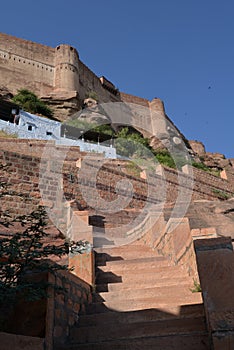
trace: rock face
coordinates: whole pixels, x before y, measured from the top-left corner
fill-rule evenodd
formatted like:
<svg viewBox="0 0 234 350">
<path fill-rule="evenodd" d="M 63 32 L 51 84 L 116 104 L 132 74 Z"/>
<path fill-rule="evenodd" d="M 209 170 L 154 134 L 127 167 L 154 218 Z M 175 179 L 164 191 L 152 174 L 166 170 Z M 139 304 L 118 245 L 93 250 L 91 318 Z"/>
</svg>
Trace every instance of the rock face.
<svg viewBox="0 0 234 350">
<path fill-rule="evenodd" d="M 190 140 L 189 143 L 196 158 L 196 161 L 200 162 L 201 161 L 208 167 L 212 168 L 215 170 L 221 170 L 227 168 L 232 168 L 234 163 L 232 159 L 226 159 L 224 155 L 219 153 L 216 153 L 206 152 L 205 147 L 202 142 L 198 141 Z"/>
<path fill-rule="evenodd" d="M 189 140 L 189 143 L 194 153 L 195 153 L 199 156 L 201 157 L 205 155 L 206 151 L 205 152 L 205 147 L 203 143 L 195 140 Z"/>
<path fill-rule="evenodd" d="M 224 201 L 197 201 L 191 204 L 188 210 L 187 216 L 189 217 L 191 228 L 195 229 L 199 228 L 212 227 L 216 227 L 218 235 L 225 236 L 230 236 L 234 239 L 234 198 Z"/>
<path fill-rule="evenodd" d="M 80 105 L 78 93 L 74 92 L 69 93 L 61 92 L 58 94 L 51 94 L 47 96 L 42 97 L 42 100 L 50 106 L 53 111 L 53 116 L 57 119 L 62 122 L 66 121 L 67 119 L 75 113 L 80 110 Z"/>
<path fill-rule="evenodd" d="M 92 98 L 88 98 L 84 100 L 84 104 L 83 105 L 84 109 L 80 111 L 73 116 L 73 118 L 77 118 L 81 120 L 83 120 L 89 123 L 100 124 L 110 124 L 111 122 L 110 118 L 103 112 L 97 101 Z"/>
<path fill-rule="evenodd" d="M 9 90 L 9 89 L 4 86 L 0 86 L 0 98 L 6 100 L 10 100 L 13 96 L 13 95 Z"/>
<path fill-rule="evenodd" d="M 229 160 L 225 158 L 226 157 L 222 154 L 218 153 L 213 153 L 207 152 L 204 156 L 204 164 L 208 166 L 208 167 L 220 169 L 227 168 L 225 167 L 231 166 L 231 164 Z"/>
</svg>

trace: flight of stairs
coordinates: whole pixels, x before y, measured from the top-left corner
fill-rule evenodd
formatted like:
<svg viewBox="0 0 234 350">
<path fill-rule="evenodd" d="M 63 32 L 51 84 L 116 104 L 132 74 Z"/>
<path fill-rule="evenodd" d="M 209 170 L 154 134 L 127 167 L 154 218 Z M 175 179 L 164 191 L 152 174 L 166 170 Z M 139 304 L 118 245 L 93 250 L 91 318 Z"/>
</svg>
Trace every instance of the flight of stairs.
<svg viewBox="0 0 234 350">
<path fill-rule="evenodd" d="M 208 339 L 201 293 L 192 293 L 193 280 L 187 276 L 182 267 L 172 266 L 166 258 L 158 256 L 150 249 L 144 246 L 136 245 L 130 245 L 112 248 L 96 248 L 96 290 L 93 297 L 93 303 L 88 306 L 86 315 L 80 315 L 78 324 L 70 329 L 69 343 L 61 349 L 68 350 L 139 350 L 152 350 L 156 349 L 165 350 L 206 350 L 210 349 Z"/>
</svg>

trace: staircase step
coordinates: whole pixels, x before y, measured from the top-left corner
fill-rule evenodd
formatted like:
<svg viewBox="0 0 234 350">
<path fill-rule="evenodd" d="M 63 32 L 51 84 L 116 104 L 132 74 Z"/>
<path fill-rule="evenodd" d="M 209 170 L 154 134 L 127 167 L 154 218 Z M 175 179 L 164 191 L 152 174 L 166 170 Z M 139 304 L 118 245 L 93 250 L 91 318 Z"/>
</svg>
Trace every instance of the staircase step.
<svg viewBox="0 0 234 350">
<path fill-rule="evenodd" d="M 124 246 L 120 246 L 109 248 L 95 248 L 96 256 L 97 256 L 97 260 L 106 256 L 107 259 L 115 258 L 120 260 L 121 258 L 124 259 L 129 259 L 149 257 L 153 257 L 159 255 L 154 251 L 147 246 L 139 245 L 128 245 Z M 100 258 L 98 257 L 99 255 L 100 253 Z"/>
<path fill-rule="evenodd" d="M 185 276 L 180 277 L 174 276 L 169 279 L 166 277 L 160 278 L 162 279 L 152 280 L 152 279 L 148 281 L 146 279 L 143 284 L 141 289 L 153 287 L 152 288 L 163 286 L 175 286 L 183 284 L 190 284 L 190 288 L 194 287 L 193 286 L 193 282 L 191 282 L 191 278 L 189 277 L 183 277 Z M 113 292 L 121 290 L 124 292 L 128 292 L 128 291 L 133 289 L 136 287 L 136 283 L 134 282 L 125 283 L 121 282 L 122 283 L 111 283 L 97 284 L 96 287 L 96 292 Z"/>
<path fill-rule="evenodd" d="M 166 277 L 169 279 L 176 276 L 181 277 L 186 276 L 185 271 L 177 266 L 171 266 L 169 267 L 163 266 L 161 267 L 154 267 L 149 269 L 145 268 L 146 269 L 142 268 L 138 274 L 137 271 L 129 270 L 125 270 L 123 274 L 121 271 L 115 273 L 111 272 L 104 272 L 101 267 L 97 269 L 96 274 L 96 284 L 111 283 L 125 282 L 130 283 L 135 282 L 136 284 L 140 283 L 144 283 L 144 281 L 154 281 L 159 280 Z"/>
<path fill-rule="evenodd" d="M 161 321 L 152 321 L 135 323 L 121 324 L 117 324 L 119 325 L 113 323 L 108 326 L 108 330 L 101 325 L 90 327 L 73 327 L 70 332 L 70 342 L 82 344 L 83 343 L 101 342 L 105 341 L 114 340 L 148 337 L 182 334 L 206 332 L 206 326 L 204 317 L 198 317 L 196 318 L 190 318 L 185 320 L 181 319 L 174 319 Z"/>
<path fill-rule="evenodd" d="M 147 298 L 143 298 L 135 300 L 134 299 L 120 300 L 116 303 L 115 301 L 95 302 L 87 306 L 87 314 L 93 313 L 108 312 L 108 310 L 121 311 L 130 311 L 155 308 L 158 309 L 163 309 L 169 306 L 173 306 L 193 304 L 202 303 L 202 297 L 201 293 L 192 293 L 187 295 L 178 295 L 174 296 L 173 293 L 169 298 L 164 296 Z"/>
<path fill-rule="evenodd" d="M 117 253 L 115 252 L 137 251 L 135 250 L 142 251 L 147 251 L 151 250 L 153 253 L 153 250 L 149 247 L 145 245 L 135 244 L 129 244 L 125 245 L 112 247 L 105 247 L 95 248 L 95 251 L 98 253 L 106 253 L 110 254 L 111 253 L 115 255 Z"/>
<path fill-rule="evenodd" d="M 207 333 L 202 334 L 174 335 L 166 337 L 165 336 L 159 337 L 152 337 L 132 339 L 126 339 L 109 341 L 105 342 L 86 344 L 75 344 L 59 347 L 54 350 L 116 350 L 210 350 L 209 339 Z"/>
<path fill-rule="evenodd" d="M 178 307 L 179 306 L 168 308 L 166 312 L 158 309 L 149 309 L 136 311 L 124 312 L 119 312 L 111 311 L 104 313 L 85 315 L 81 315 L 78 322 L 79 327 L 88 326 L 96 326 L 102 324 L 102 325 L 119 324 L 119 323 L 123 324 L 135 322 L 135 323 L 140 322 L 156 321 L 160 320 L 193 318 L 200 317 L 204 317 L 205 313 L 203 304 L 195 304 Z"/>
<path fill-rule="evenodd" d="M 136 301 L 143 298 L 154 298 L 156 299 L 164 297 L 165 298 L 170 299 L 173 294 L 173 298 L 185 296 L 186 297 L 190 295 L 192 298 L 193 293 L 190 291 L 191 283 L 187 284 L 188 283 L 184 284 L 171 286 L 163 286 L 152 288 L 154 287 L 145 288 L 141 288 L 141 285 L 139 284 L 135 286 L 135 289 L 127 290 L 127 292 L 120 289 L 120 290 L 112 292 L 107 292 L 95 293 L 93 300 L 97 302 L 107 301 L 118 303 L 124 300 L 132 300 Z"/>
<path fill-rule="evenodd" d="M 118 256 L 112 256 L 108 254 L 104 253 L 101 253 L 97 254 L 96 252 L 95 257 L 95 262 L 96 266 L 102 266 L 106 265 L 107 260 L 108 261 L 112 262 L 113 261 L 123 261 L 124 259 L 122 257 Z M 150 256 L 152 256 L 151 254 Z"/>
<path fill-rule="evenodd" d="M 137 270 L 141 269 L 158 267 L 171 266 L 171 264 L 169 260 L 164 258 L 165 257 L 147 257 L 149 258 L 145 258 L 126 260 L 121 260 L 109 262 L 106 263 L 106 266 L 102 266 L 98 267 L 103 271 L 109 271 L 116 272 L 114 271 L 134 270 L 138 269 Z"/>
<path fill-rule="evenodd" d="M 143 258 L 151 258 L 158 257 L 158 256 L 155 251 L 149 250 L 151 251 L 146 250 L 148 251 L 140 251 L 140 254 L 138 255 L 137 251 L 132 251 L 123 253 L 122 256 L 116 255 L 110 255 L 106 253 L 101 253 L 95 254 L 95 261 L 97 266 L 101 266 L 106 265 L 107 262 L 128 261 L 126 260 L 130 259 L 136 259 L 140 257 Z"/>
</svg>

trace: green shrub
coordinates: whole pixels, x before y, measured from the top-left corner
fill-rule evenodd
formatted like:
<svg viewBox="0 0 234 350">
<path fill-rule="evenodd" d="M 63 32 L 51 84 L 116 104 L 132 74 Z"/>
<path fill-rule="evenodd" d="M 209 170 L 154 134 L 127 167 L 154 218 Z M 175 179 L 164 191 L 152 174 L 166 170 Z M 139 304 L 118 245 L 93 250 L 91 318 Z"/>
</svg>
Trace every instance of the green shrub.
<svg viewBox="0 0 234 350">
<path fill-rule="evenodd" d="M 86 93 L 86 98 L 91 98 L 98 102 L 99 98 L 98 100 L 98 94 L 94 91 L 92 90 Z"/>
<path fill-rule="evenodd" d="M 192 166 L 204 171 L 205 171 L 215 176 L 219 177 L 220 175 L 220 170 L 215 170 L 207 166 L 203 163 L 192 162 Z"/>
<path fill-rule="evenodd" d="M 123 127 L 117 134 L 117 138 L 115 141 L 115 146 L 118 154 L 125 157 L 133 157 L 138 158 L 136 157 L 148 158 L 152 157 L 151 150 L 148 139 L 144 138 L 140 133 L 135 130 L 130 130 L 130 128 L 128 127 Z"/>
<path fill-rule="evenodd" d="M 19 107 L 30 113 L 39 114 L 43 115 L 44 116 L 51 117 L 53 114 L 51 109 L 42 101 L 32 92 L 26 89 L 22 89 L 18 91 L 18 93 L 13 97 L 12 101 L 17 104 L 19 105 Z"/>
<path fill-rule="evenodd" d="M 212 192 L 219 198 L 226 200 L 230 198 L 231 198 L 231 194 L 229 194 L 221 190 L 217 189 L 213 188 L 215 189 L 212 189 Z"/>
<path fill-rule="evenodd" d="M 155 152 L 155 156 L 159 163 L 163 165 L 167 166 L 171 168 L 176 168 L 176 165 L 174 160 L 170 153 L 166 150 L 162 150 L 162 151 Z"/>
<path fill-rule="evenodd" d="M 192 293 L 202 292 L 202 290 L 199 281 L 198 283 L 196 279 L 193 279 L 193 283 L 194 285 L 192 289 L 190 289 Z"/>
</svg>

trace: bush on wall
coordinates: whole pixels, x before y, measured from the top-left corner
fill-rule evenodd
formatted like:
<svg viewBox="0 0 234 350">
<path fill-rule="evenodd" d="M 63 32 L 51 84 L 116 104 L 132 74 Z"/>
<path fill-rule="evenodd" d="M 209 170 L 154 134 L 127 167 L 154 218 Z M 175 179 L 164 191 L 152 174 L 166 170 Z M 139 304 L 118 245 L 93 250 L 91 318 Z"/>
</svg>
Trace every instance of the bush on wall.
<svg viewBox="0 0 234 350">
<path fill-rule="evenodd" d="M 17 104 L 19 105 L 19 107 L 30 113 L 40 114 L 44 116 L 51 117 L 53 114 L 51 109 L 41 100 L 32 92 L 26 89 L 22 89 L 18 91 L 18 93 L 13 97 L 12 101 Z"/>
</svg>

